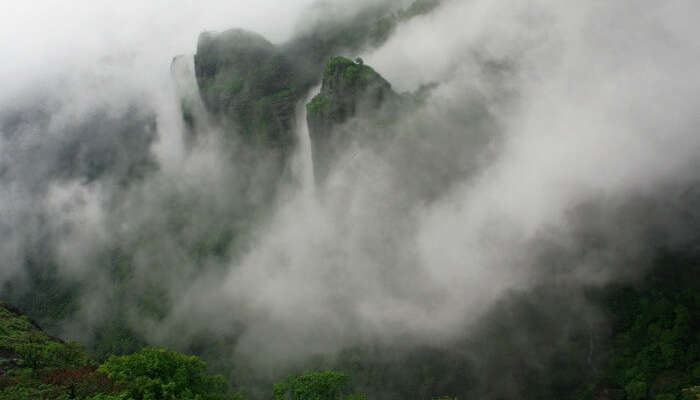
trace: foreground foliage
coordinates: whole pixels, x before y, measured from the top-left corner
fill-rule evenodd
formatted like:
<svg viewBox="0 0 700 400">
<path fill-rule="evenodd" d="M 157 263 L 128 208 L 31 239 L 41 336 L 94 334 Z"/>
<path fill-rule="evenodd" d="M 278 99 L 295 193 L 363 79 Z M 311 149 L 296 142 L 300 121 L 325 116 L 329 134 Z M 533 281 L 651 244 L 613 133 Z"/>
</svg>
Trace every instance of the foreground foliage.
<svg viewBox="0 0 700 400">
<path fill-rule="evenodd" d="M 196 357 L 161 349 L 145 349 L 135 354 L 123 356 L 112 356 L 100 366 L 79 344 L 72 342 L 66 343 L 45 334 L 34 322 L 11 307 L 0 304 L 0 400 L 48 399 L 131 400 L 214 400 L 237 399 L 235 395 L 228 394 L 228 385 L 222 376 L 207 375 L 206 364 Z"/>
<path fill-rule="evenodd" d="M 347 394 L 349 386 L 349 376 L 345 374 L 330 370 L 306 374 L 301 376 L 293 376 L 275 384 L 273 390 L 274 400 L 336 400 L 340 399 L 347 400 L 362 400 L 366 397 L 361 394 Z"/>
<path fill-rule="evenodd" d="M 7 400 L 48 399 L 64 400 L 73 399 L 96 400 L 241 400 L 239 395 L 229 393 L 228 384 L 222 376 L 208 374 L 206 364 L 197 357 L 163 349 L 146 348 L 134 354 L 119 356 L 111 355 L 101 366 L 78 344 L 73 342 L 65 343 L 44 333 L 36 324 L 17 310 L 0 303 L 0 399 Z M 349 393 L 349 376 L 342 373 L 328 370 L 288 378 L 273 385 L 274 400 L 363 400 L 366 396 Z"/>
<path fill-rule="evenodd" d="M 614 324 L 613 331 L 612 356 L 607 369 L 596 386 L 591 388 L 585 397 L 592 399 L 603 395 L 612 400 L 695 400 L 700 399 L 700 324 L 700 292 L 698 288 L 698 268 L 693 266 L 681 270 L 670 268 L 659 269 L 640 287 L 616 288 L 608 298 L 608 310 Z"/>
<path fill-rule="evenodd" d="M 205 363 L 194 356 L 190 356 L 162 349 L 144 349 L 140 352 L 132 355 L 111 357 L 98 369 L 122 388 L 120 395 L 133 400 L 146 400 L 157 399 L 206 400 L 230 399 L 234 397 L 226 395 L 227 385 L 222 376 L 207 375 Z"/>
</svg>

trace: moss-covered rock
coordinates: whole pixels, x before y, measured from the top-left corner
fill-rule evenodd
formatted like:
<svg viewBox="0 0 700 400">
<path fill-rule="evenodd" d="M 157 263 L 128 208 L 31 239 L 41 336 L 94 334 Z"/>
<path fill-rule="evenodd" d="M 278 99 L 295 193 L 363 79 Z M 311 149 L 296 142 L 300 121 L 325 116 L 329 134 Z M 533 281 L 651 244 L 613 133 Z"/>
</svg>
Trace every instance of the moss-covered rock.
<svg viewBox="0 0 700 400">
<path fill-rule="evenodd" d="M 344 57 L 333 57 L 328 62 L 324 71 L 321 90 L 307 105 L 307 118 L 313 149 L 316 179 L 323 180 L 338 152 L 347 146 L 349 141 L 359 138 L 356 129 L 352 132 L 342 132 L 337 128 L 355 117 L 360 117 L 371 127 L 387 126 L 396 118 L 401 107 L 408 99 L 394 92 L 389 82 L 369 66 L 365 65 L 361 59 L 354 62 Z M 362 130 L 369 135 L 377 131 L 373 129 Z"/>
<path fill-rule="evenodd" d="M 195 58 L 195 71 L 200 92 L 206 108 L 222 121 L 233 126 L 254 143 L 286 150 L 292 147 L 295 142 L 295 105 L 323 76 L 324 80 L 329 71 L 324 72 L 325 62 L 334 54 L 355 54 L 368 46 L 377 46 L 385 42 L 398 23 L 429 12 L 439 4 L 439 0 L 417 0 L 407 9 L 397 9 L 386 3 L 369 6 L 351 17 L 337 18 L 330 17 L 334 13 L 313 8 L 303 17 L 312 22 L 307 29 L 303 29 L 291 40 L 279 46 L 274 45 L 260 35 L 240 29 L 234 29 L 220 33 L 206 32 L 200 35 Z M 346 59 L 350 64 L 338 65 L 345 73 L 344 79 L 337 82 L 339 91 L 355 88 L 360 91 L 366 91 L 366 84 L 379 82 L 378 75 L 370 68 L 357 65 Z M 182 108 L 186 123 L 190 118 L 189 108 Z M 314 16 L 315 11 L 324 17 Z"/>
<path fill-rule="evenodd" d="M 218 117 L 237 128 L 243 136 L 254 143 L 274 147 L 286 148 L 294 143 L 294 110 L 300 94 L 297 90 L 295 80 L 296 72 L 291 62 L 273 45 L 260 35 L 235 28 L 220 34 L 206 33 L 200 34 L 195 61 L 196 77 L 205 106 Z"/>
<path fill-rule="evenodd" d="M 307 116 L 312 136 L 320 139 L 321 135 L 336 125 L 341 124 L 357 114 L 373 115 L 386 104 L 398 102 L 399 97 L 392 89 L 390 84 L 380 75 L 370 67 L 360 62 L 355 62 L 343 57 L 332 57 L 324 70 L 321 91 L 307 106 Z"/>
</svg>

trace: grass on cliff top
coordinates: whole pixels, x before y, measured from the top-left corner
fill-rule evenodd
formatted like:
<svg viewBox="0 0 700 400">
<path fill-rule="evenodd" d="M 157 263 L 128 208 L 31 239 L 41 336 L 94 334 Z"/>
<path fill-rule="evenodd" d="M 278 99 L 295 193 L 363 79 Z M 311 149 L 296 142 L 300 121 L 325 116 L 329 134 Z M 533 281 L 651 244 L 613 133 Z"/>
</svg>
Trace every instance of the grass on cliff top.
<svg viewBox="0 0 700 400">
<path fill-rule="evenodd" d="M 340 74 L 345 82 L 350 86 L 364 86 L 374 81 L 386 81 L 374 69 L 364 64 L 360 58 L 355 62 L 344 57 L 338 56 L 330 59 L 324 71 L 324 81 L 331 79 L 331 78 Z"/>
</svg>

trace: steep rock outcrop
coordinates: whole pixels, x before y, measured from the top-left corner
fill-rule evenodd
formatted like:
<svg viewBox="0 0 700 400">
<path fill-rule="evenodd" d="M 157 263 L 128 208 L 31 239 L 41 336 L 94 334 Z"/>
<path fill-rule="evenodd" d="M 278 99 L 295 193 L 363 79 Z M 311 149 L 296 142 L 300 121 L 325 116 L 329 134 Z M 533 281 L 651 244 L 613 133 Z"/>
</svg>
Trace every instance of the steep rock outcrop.
<svg viewBox="0 0 700 400">
<path fill-rule="evenodd" d="M 318 134 L 346 121 L 357 114 L 368 115 L 375 115 L 387 103 L 396 103 L 401 98 L 391 89 L 391 84 L 369 66 L 365 65 L 358 59 L 357 63 L 343 57 L 334 57 L 328 63 L 324 73 L 321 90 L 307 106 L 307 112 L 310 128 Z"/>
<path fill-rule="evenodd" d="M 239 29 L 234 29 L 220 33 L 205 32 L 200 36 L 194 61 L 197 81 L 204 105 L 220 122 L 238 128 L 243 136 L 260 145 L 279 148 L 287 152 L 295 143 L 295 105 L 318 82 L 328 59 L 336 54 L 356 54 L 366 47 L 377 47 L 387 40 L 398 24 L 417 16 L 429 13 L 439 5 L 441 0 L 416 0 L 408 8 L 400 9 L 388 1 L 366 6 L 360 11 L 349 16 L 321 4 L 311 7 L 303 17 L 308 23 L 307 29 L 302 29 L 289 42 L 276 46 L 258 34 Z"/>
<path fill-rule="evenodd" d="M 394 92 L 389 82 L 359 59 L 355 62 L 343 57 L 333 57 L 328 63 L 324 72 L 321 90 L 307 105 L 307 118 L 312 145 L 316 180 L 323 180 L 339 152 L 346 148 L 352 140 L 361 141 L 367 137 L 376 139 L 382 127 L 390 125 L 397 117 L 403 104 L 409 103 L 409 99 Z M 359 129 L 356 127 L 343 129 L 343 125 L 357 116 L 364 125 Z"/>
<path fill-rule="evenodd" d="M 296 72 L 291 62 L 272 44 L 260 35 L 238 29 L 233 29 L 220 34 L 206 33 L 200 34 L 195 61 L 195 71 L 200 92 L 205 106 L 216 116 L 239 129 L 242 135 L 254 143 L 274 147 L 288 148 L 294 141 L 294 118 L 295 104 L 301 95 L 298 91 L 295 82 Z"/>
<path fill-rule="evenodd" d="M 382 124 L 391 119 L 392 112 L 384 111 L 397 109 L 385 105 L 400 102 L 388 83 L 369 67 L 341 58 L 330 58 L 336 55 L 357 54 L 368 48 L 379 46 L 387 40 L 398 24 L 430 12 L 440 4 L 440 0 L 417 0 L 404 10 L 392 2 L 384 1 L 368 6 L 353 14 L 339 13 L 330 6 L 321 4 L 310 8 L 302 18 L 308 23 L 288 42 L 276 46 L 258 34 L 239 29 L 234 29 L 220 33 L 207 32 L 200 35 L 194 62 L 195 75 L 202 102 L 212 122 L 224 127 L 225 137 L 240 137 L 253 146 L 246 147 L 246 157 L 251 157 L 254 165 L 258 159 L 267 159 L 264 168 L 275 188 L 279 182 L 289 181 L 289 159 L 296 145 L 296 106 L 319 81 L 323 80 L 323 93 L 308 107 L 312 114 L 308 119 L 313 125 L 312 135 L 317 177 L 322 179 L 336 154 L 329 138 L 331 129 L 354 116 L 370 111 L 370 119 Z M 183 106 L 183 118 L 192 138 L 196 136 L 197 116 L 185 102 Z M 337 138 L 340 142 L 352 136 L 339 134 Z M 275 189 L 270 189 L 269 199 L 274 198 Z M 324 99 L 329 101 L 330 108 L 326 109 Z M 373 112 L 380 108 L 385 114 Z"/>
</svg>

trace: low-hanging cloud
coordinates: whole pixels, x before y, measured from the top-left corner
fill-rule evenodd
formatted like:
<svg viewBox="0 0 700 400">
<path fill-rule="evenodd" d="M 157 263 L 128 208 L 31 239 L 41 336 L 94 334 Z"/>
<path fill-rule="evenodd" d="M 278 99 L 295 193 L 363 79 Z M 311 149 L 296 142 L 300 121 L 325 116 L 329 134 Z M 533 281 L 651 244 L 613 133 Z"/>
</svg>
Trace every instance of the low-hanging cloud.
<svg viewBox="0 0 700 400">
<path fill-rule="evenodd" d="M 311 191 L 290 184 L 260 220 L 248 215 L 272 181 L 269 154 L 249 149 L 209 121 L 197 127 L 197 144 L 188 149 L 177 96 L 192 95 L 195 82 L 187 68 L 169 71 L 172 56 L 192 52 L 199 31 L 239 25 L 281 42 L 303 28 L 296 19 L 311 2 L 277 3 L 211 2 L 105 4 L 78 1 L 71 13 L 47 2 L 46 24 L 35 22 L 36 5 L 11 5 L 2 30 L 20 39 L 0 42 L 18 62 L 0 67 L 0 77 L 12 83 L 0 99 L 3 108 L 0 231 L 9 238 L 0 245 L 3 257 L 2 282 L 21 273 L 26 256 L 57 261 L 68 280 L 95 280 L 83 290 L 83 310 L 63 328 L 74 337 L 101 320 L 97 315 L 118 297 L 135 329 L 155 342 L 183 346 L 204 329 L 223 335 L 235 330 L 238 342 L 232 355 L 264 365 L 283 364 L 315 353 L 332 354 L 351 344 L 398 338 L 432 344 L 473 332 L 484 315 L 515 291 L 528 291 L 546 284 L 566 291 L 637 277 L 643 273 L 651 228 L 679 243 L 686 234 L 678 217 L 660 211 L 696 180 L 700 138 L 697 134 L 700 82 L 695 71 L 700 63 L 700 33 L 691 20 L 700 7 L 693 1 L 589 3 L 547 1 L 446 1 L 433 12 L 401 24 L 388 42 L 362 56 L 400 91 L 411 91 L 431 82 L 438 84 L 422 107 L 397 121 L 389 142 L 367 141 L 344 148 L 326 181 Z M 99 264 L 119 253 L 130 259 L 132 292 L 118 294 L 109 283 L 118 267 Z M 617 210 L 646 202 L 658 205 L 651 214 L 633 212 L 618 222 Z M 142 296 L 158 285 L 166 304 L 144 307 Z M 592 246 L 582 238 L 587 229 L 606 245 Z M 593 312 L 575 295 L 570 308 Z M 350 131 L 366 129 L 360 118 L 344 127 Z"/>
<path fill-rule="evenodd" d="M 249 347 L 259 354 L 270 343 L 278 343 L 270 352 L 279 354 L 279 347 L 326 350 L 364 336 L 409 333 L 432 338 L 449 335 L 478 320 L 488 308 L 512 290 L 529 290 L 542 282 L 541 268 L 561 279 L 561 285 L 594 285 L 639 276 L 645 264 L 645 239 L 634 224 L 605 237 L 610 247 L 597 253 L 578 241 L 574 217 L 578 207 L 592 200 L 614 209 L 629 196 L 652 196 L 662 182 L 677 182 L 692 178 L 700 143 L 695 132 L 698 82 L 691 70 L 698 60 L 695 30 L 684 19 L 697 6 L 687 1 L 672 5 L 647 4 L 628 14 L 620 4 L 582 6 L 543 1 L 524 4 L 473 1 L 449 2 L 436 12 L 403 25 L 387 44 L 365 58 L 400 88 L 411 89 L 435 80 L 441 84 L 419 116 L 403 121 L 406 136 L 424 120 L 439 121 L 424 139 L 454 159 L 485 157 L 483 162 L 461 171 L 454 164 L 448 173 L 461 174 L 461 181 L 442 187 L 438 200 L 425 200 L 403 184 L 408 163 L 425 163 L 422 173 L 438 173 L 446 161 L 422 148 L 409 160 L 401 159 L 402 146 L 416 146 L 404 138 L 397 139 L 386 153 L 370 148 L 352 149 L 322 190 L 318 205 L 306 209 L 300 204 L 288 203 L 247 257 L 233 268 L 225 289 L 236 302 L 254 305 Z M 545 243 L 592 254 L 567 259 L 559 270 L 542 264 L 538 243 Z M 462 116 L 471 114 L 468 106 L 480 108 L 482 115 L 461 119 L 449 113 L 451 107 L 464 107 Z M 425 185 L 446 185 L 434 175 Z M 449 135 L 456 130 L 460 136 L 455 142 Z M 476 123 L 487 115 L 490 124 Z M 454 145 L 464 150 L 450 153 Z M 640 217 L 636 224 L 649 224 Z"/>
</svg>

